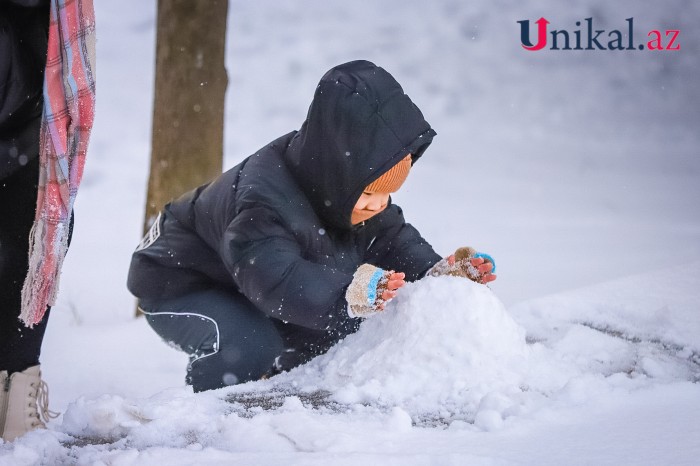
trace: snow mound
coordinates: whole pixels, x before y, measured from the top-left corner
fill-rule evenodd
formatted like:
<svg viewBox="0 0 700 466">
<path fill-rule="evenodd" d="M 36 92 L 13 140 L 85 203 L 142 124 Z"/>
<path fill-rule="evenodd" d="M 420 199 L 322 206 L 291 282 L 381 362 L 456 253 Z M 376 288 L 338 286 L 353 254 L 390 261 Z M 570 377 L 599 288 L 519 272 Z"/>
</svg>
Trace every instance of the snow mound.
<svg viewBox="0 0 700 466">
<path fill-rule="evenodd" d="M 519 323 L 528 329 L 528 333 L 541 338 L 550 338 L 554 327 L 559 328 L 573 322 L 585 323 L 589 327 L 616 334 L 624 338 L 656 342 L 664 346 L 684 349 L 689 352 L 700 353 L 700 320 L 698 316 L 700 297 L 700 261 L 664 269 L 655 270 L 532 300 L 513 306 L 509 310 Z"/>
<path fill-rule="evenodd" d="M 306 390 L 320 389 L 330 392 L 335 401 L 346 404 L 366 404 L 384 406 L 403 406 L 415 417 L 436 416 L 443 418 L 472 418 L 484 396 L 495 390 L 517 390 L 529 364 L 529 349 L 525 337 L 525 330 L 512 319 L 501 302 L 488 287 L 457 277 L 429 277 L 418 282 L 408 284 L 387 307 L 386 311 L 366 320 L 356 334 L 351 335 L 324 355 L 317 358 L 307 365 L 281 377 L 283 381 L 296 381 L 297 387 Z"/>
<path fill-rule="evenodd" d="M 629 327 L 629 331 L 623 332 L 609 326 L 616 310 L 613 290 L 606 290 L 607 301 L 596 292 L 587 298 L 573 299 L 544 316 L 539 312 L 510 313 L 488 287 L 455 277 L 430 277 L 406 286 L 385 312 L 365 320 L 357 333 L 349 336 L 325 354 L 303 366 L 269 381 L 235 388 L 234 392 L 243 393 L 253 387 L 255 400 L 305 393 L 308 405 L 323 405 L 325 397 L 340 405 L 403 409 L 418 424 L 450 424 L 462 420 L 482 430 L 498 430 L 509 419 L 533 414 L 549 404 L 576 405 L 586 400 L 608 394 L 646 389 L 655 385 L 700 381 L 700 360 L 695 347 L 665 341 L 653 335 L 653 326 L 643 324 L 646 313 L 629 316 L 631 321 L 642 322 L 642 328 Z M 661 287 L 657 278 L 654 294 L 675 296 L 674 287 Z M 649 304 L 649 297 L 635 286 L 631 289 L 640 295 L 636 300 Z M 658 274 L 650 274 L 649 281 Z M 578 306 L 578 312 L 569 312 Z"/>
</svg>

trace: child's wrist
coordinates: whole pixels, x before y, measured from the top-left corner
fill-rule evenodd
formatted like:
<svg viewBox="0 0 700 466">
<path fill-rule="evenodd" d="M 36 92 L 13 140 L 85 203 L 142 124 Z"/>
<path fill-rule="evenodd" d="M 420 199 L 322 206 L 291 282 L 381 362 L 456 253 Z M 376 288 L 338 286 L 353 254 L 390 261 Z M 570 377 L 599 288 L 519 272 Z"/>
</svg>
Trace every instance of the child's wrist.
<svg viewBox="0 0 700 466">
<path fill-rule="evenodd" d="M 348 314 L 352 317 L 366 317 L 380 311 L 382 305 L 385 301 L 382 295 L 387 288 L 389 274 L 391 273 L 370 264 L 362 264 L 357 270 L 353 276 L 353 280 L 346 291 L 346 300 L 348 303 Z"/>
</svg>

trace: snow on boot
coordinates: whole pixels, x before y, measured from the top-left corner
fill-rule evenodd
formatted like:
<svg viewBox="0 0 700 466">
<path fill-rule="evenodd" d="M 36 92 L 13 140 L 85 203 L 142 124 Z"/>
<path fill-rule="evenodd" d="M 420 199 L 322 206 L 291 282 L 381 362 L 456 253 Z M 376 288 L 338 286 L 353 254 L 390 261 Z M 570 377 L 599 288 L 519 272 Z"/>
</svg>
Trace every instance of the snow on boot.
<svg viewBox="0 0 700 466">
<path fill-rule="evenodd" d="M 12 441 L 16 438 L 36 428 L 46 428 L 44 421 L 59 415 L 48 410 L 48 386 L 41 378 L 40 365 L 35 365 L 21 372 L 16 372 L 8 376 L 5 370 L 0 375 L 0 436 L 6 441 Z"/>
</svg>

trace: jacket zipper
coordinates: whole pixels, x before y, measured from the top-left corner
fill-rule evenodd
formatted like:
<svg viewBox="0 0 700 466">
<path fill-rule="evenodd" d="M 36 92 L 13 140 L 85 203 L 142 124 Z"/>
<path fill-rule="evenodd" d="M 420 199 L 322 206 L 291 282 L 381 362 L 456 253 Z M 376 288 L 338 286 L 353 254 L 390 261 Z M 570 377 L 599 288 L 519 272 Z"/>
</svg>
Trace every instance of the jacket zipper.
<svg viewBox="0 0 700 466">
<path fill-rule="evenodd" d="M 7 415 L 7 411 L 9 404 L 9 390 L 10 392 L 11 379 L 9 373 L 7 378 L 2 389 L 5 395 L 2 408 L 0 406 L 0 436 L 4 435 L 5 431 L 5 424 Z"/>
</svg>

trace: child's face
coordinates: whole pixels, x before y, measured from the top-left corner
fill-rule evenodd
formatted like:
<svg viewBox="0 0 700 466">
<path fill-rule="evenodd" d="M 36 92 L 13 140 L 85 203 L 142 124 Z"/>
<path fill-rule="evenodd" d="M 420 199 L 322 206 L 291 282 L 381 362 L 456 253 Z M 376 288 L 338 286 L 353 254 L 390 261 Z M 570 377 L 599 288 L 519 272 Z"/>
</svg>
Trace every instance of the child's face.
<svg viewBox="0 0 700 466">
<path fill-rule="evenodd" d="M 352 224 L 355 225 L 367 220 L 385 209 L 388 204 L 390 193 L 375 193 L 363 192 L 362 194 L 356 203 L 352 213 Z"/>
</svg>

